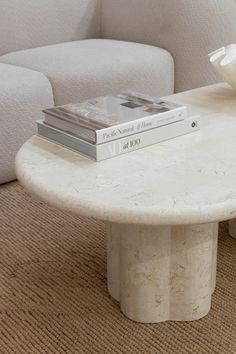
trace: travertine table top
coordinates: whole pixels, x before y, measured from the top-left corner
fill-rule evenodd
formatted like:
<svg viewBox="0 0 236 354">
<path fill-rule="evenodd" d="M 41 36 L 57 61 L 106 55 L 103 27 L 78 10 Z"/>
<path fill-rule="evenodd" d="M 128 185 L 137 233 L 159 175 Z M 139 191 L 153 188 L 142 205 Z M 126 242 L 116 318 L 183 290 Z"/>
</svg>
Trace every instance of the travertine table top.
<svg viewBox="0 0 236 354">
<path fill-rule="evenodd" d="M 55 144 L 35 136 L 25 143 L 17 155 L 16 168 L 18 179 L 29 190 L 54 206 L 72 211 L 81 215 L 92 216 L 113 222 L 155 225 L 189 224 L 219 221 L 236 217 L 236 94 L 227 84 L 218 84 L 166 97 L 168 99 L 188 106 L 189 115 L 200 114 L 202 118 L 201 123 L 201 131 L 158 144 L 101 162 L 95 162 L 74 152 Z"/>
</svg>

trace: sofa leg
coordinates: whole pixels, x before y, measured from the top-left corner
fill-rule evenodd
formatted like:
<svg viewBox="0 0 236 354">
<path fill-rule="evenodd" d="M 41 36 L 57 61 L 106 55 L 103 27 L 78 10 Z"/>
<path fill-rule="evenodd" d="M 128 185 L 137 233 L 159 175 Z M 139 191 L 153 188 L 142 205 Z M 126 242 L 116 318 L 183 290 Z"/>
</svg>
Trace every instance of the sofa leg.
<svg viewBox="0 0 236 354">
<path fill-rule="evenodd" d="M 229 221 L 229 233 L 232 238 L 236 239 L 236 219 L 233 219 Z"/>
</svg>

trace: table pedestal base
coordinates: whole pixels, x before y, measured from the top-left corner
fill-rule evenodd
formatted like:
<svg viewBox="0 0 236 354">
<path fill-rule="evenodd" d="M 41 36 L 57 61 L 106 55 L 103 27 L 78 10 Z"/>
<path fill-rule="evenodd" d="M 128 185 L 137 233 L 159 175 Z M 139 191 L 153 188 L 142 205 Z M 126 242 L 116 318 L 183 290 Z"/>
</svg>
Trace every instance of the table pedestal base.
<svg viewBox="0 0 236 354">
<path fill-rule="evenodd" d="M 137 322 L 154 323 L 170 320 L 181 321 L 189 321 L 199 319 L 207 314 L 211 306 L 211 295 L 215 288 L 217 247 L 218 223 L 186 226 L 144 226 L 109 223 L 107 227 L 107 251 L 108 281 L 108 291 L 113 298 L 120 302 L 121 310 L 127 317 Z"/>
<path fill-rule="evenodd" d="M 236 239 L 236 219 L 233 219 L 229 221 L 229 233 L 232 238 Z"/>
</svg>

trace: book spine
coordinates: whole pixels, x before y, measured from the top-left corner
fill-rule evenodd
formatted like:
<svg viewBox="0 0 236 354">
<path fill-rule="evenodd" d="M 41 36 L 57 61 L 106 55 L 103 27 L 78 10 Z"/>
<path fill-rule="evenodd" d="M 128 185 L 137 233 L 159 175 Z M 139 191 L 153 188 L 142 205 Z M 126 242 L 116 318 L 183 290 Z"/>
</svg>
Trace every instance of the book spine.
<svg viewBox="0 0 236 354">
<path fill-rule="evenodd" d="M 179 122 L 169 124 L 162 127 L 150 130 L 137 134 L 99 145 L 96 146 L 96 160 L 100 161 L 119 155 L 149 146 L 160 142 L 191 133 L 200 129 L 200 120 L 199 116 L 188 118 Z"/>
<path fill-rule="evenodd" d="M 96 131 L 96 144 L 100 144 L 104 143 L 125 137 L 131 135 L 143 132 L 149 130 L 164 126 L 164 125 L 172 123 L 186 119 L 187 115 L 187 107 L 183 106 L 170 111 L 152 115 L 132 121 L 124 123 L 114 126 Z"/>
</svg>

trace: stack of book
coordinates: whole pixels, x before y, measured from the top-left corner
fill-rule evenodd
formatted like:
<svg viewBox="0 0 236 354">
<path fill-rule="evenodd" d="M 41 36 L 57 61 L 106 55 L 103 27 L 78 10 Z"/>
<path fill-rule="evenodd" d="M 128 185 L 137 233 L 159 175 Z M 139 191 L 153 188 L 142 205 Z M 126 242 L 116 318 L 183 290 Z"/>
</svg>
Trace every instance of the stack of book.
<svg viewBox="0 0 236 354">
<path fill-rule="evenodd" d="M 187 118 L 187 107 L 174 103 L 137 93 L 130 92 L 120 93 L 121 94 L 100 97 L 88 100 L 78 104 L 69 104 L 44 110 L 45 116 L 44 120 L 37 121 L 38 131 L 38 135 L 77 151 L 84 155 L 93 159 L 99 161 L 132 151 L 166 140 L 190 133 L 199 129 L 199 117 Z"/>
</svg>

